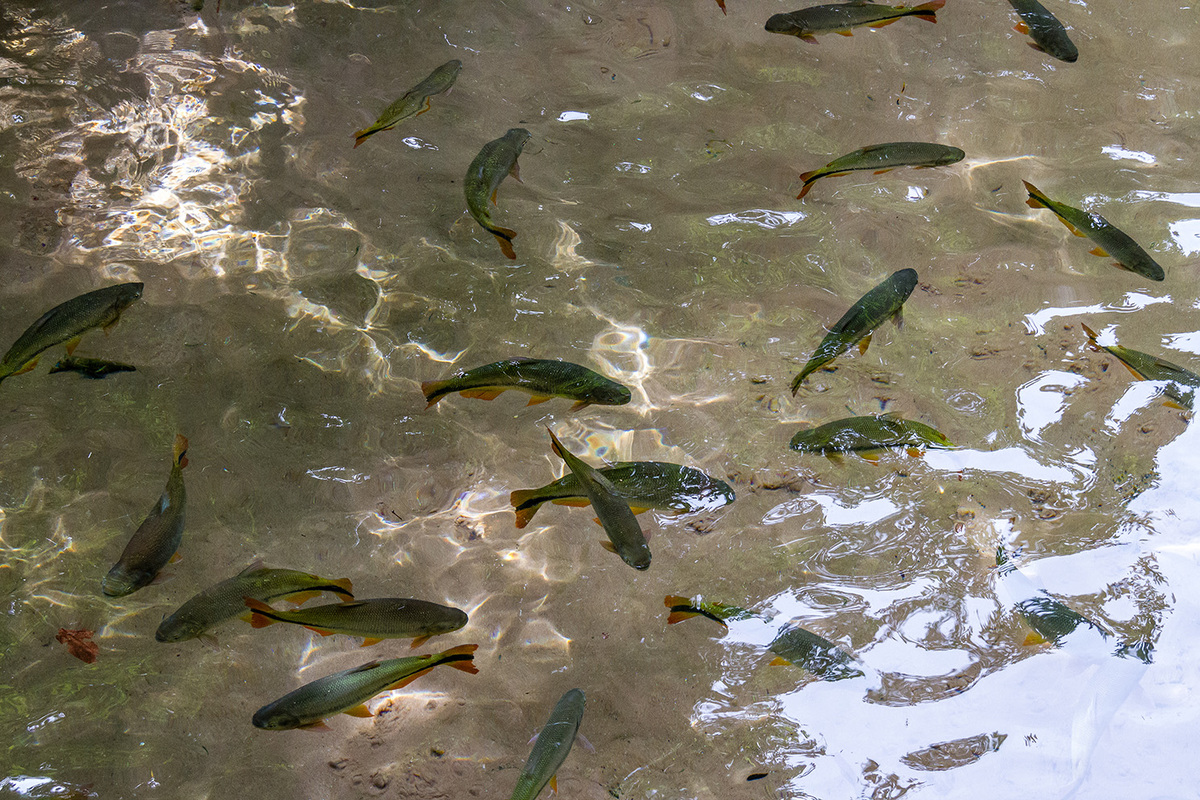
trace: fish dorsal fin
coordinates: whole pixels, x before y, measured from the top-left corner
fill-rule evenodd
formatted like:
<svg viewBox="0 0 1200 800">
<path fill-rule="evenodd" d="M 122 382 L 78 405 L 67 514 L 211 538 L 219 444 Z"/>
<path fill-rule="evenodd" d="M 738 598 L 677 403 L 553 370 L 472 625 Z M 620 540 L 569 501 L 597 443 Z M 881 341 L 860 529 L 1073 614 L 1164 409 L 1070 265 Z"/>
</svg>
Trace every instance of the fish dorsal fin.
<svg viewBox="0 0 1200 800">
<path fill-rule="evenodd" d="M 373 660 L 369 662 L 353 669 L 349 674 L 357 674 L 377 668 L 381 663 L 377 660 Z"/>
<path fill-rule="evenodd" d="M 264 561 L 260 558 L 255 558 L 251 563 L 238 573 L 237 577 L 242 577 L 254 572 L 265 568 Z"/>
</svg>

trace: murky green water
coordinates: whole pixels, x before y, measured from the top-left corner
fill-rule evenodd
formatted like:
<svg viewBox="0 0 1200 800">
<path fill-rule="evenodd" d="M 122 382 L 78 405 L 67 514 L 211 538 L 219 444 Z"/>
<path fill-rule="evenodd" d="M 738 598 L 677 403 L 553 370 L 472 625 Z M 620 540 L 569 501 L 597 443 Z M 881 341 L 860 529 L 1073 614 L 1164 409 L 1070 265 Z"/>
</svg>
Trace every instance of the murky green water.
<svg viewBox="0 0 1200 800">
<path fill-rule="evenodd" d="M 1196 797 L 1187 754 L 1200 710 L 1197 694 L 1196 430 L 1107 355 L 1090 352 L 1080 322 L 1118 343 L 1200 370 L 1199 214 L 1194 169 L 1200 101 L 1198 12 L 1180 0 L 1054 2 L 1081 54 L 1065 65 L 1028 48 L 1003 0 L 949 0 L 936 26 L 914 19 L 812 45 L 762 31 L 768 15 L 793 8 L 765 2 L 593 3 L 283 4 L 131 2 L 11 2 L 0 10 L 0 340 L 6 347 L 43 311 L 82 292 L 127 279 L 145 281 L 145 296 L 109 335 L 89 333 L 78 352 L 136 364 L 139 371 L 96 382 L 37 369 L 0 387 L 0 587 L 7 619 L 0 631 L 0 792 L 28 796 L 508 798 L 529 750 L 528 739 L 566 688 L 586 691 L 585 736 L 558 774 L 565 798 Z M 215 631 L 219 643 L 153 641 L 164 613 L 255 560 L 353 580 L 357 596 L 413 596 L 466 608 L 471 623 L 417 652 L 478 642 L 478 676 L 440 669 L 378 702 L 375 720 L 338 716 L 327 734 L 257 731 L 254 710 L 310 679 L 409 648 L 230 622 Z M 641 574 L 603 550 L 588 511 L 547 505 L 528 528 L 516 530 L 507 494 L 560 476 L 544 427 L 592 459 L 677 461 L 731 482 L 738 501 L 711 514 L 644 517 L 655 562 Z M 564 399 L 528 408 L 513 392 L 489 403 L 452 396 L 427 411 L 418 383 L 515 354 L 576 360 L 633 387 L 631 405 L 570 413 Z M 164 486 L 177 431 L 190 438 L 187 532 L 169 580 L 113 601 L 99 583 Z M 835 463 L 786 449 L 798 425 L 883 410 L 935 425 L 962 448 Z M 902 330 L 886 324 L 864 356 L 845 356 L 791 397 L 787 383 L 848 305 L 896 269 L 919 271 Z M 516 180 L 501 185 L 496 221 L 517 231 L 514 262 L 463 212 L 462 175 L 482 144 L 519 125 L 533 132 Z M 1167 270 L 1160 284 L 1115 269 L 1045 211 L 1026 208 L 1022 178 L 1059 200 L 1100 212 L 1143 244 Z M 944 141 L 968 152 L 954 167 L 829 178 L 798 202 L 799 174 L 865 144 L 896 140 Z M 772 660 L 765 648 L 786 622 L 797 622 L 855 653 L 867 675 L 830 683 Z M 422 115 L 353 149 L 353 131 L 449 58 L 465 63 L 457 86 Z M 1043 590 L 1091 620 L 1056 646 L 1031 644 L 1014 604 Z M 725 633 L 705 618 L 667 627 L 664 595 L 700 595 L 757 612 Z M 59 628 L 96 630 L 98 661 L 87 666 L 54 640 Z M 999 546 L 1016 556 L 1017 574 L 996 575 Z"/>
</svg>

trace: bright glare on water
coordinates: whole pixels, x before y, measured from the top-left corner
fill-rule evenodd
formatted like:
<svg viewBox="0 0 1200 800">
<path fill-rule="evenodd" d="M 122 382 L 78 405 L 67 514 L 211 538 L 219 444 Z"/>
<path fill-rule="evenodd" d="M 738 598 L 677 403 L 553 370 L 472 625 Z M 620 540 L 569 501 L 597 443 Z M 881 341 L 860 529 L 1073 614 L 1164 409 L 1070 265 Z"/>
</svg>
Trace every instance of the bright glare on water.
<svg viewBox="0 0 1200 800">
<path fill-rule="evenodd" d="M 1163 404 L 1163 382 L 1140 382 L 1082 331 L 1200 372 L 1200 203 L 1195 172 L 1200 96 L 1200 14 L 1185 1 L 1046 0 L 1080 50 L 1072 65 L 1030 48 L 1005 0 L 948 0 L 934 25 L 914 17 L 809 43 L 764 31 L 766 18 L 801 6 L 760 0 L 596 1 L 446 3 L 206 0 L 198 13 L 184 0 L 4 0 L 0 19 L 0 349 L 58 303 L 114 282 L 144 281 L 144 295 L 109 333 L 88 332 L 77 353 L 137 366 L 99 381 L 48 372 L 63 348 L 0 386 L 0 739 L 0 795 L 22 797 L 509 798 L 538 729 L 566 689 L 585 690 L 584 736 L 557 773 L 565 799 L 1197 798 L 1190 754 L 1200 712 L 1200 546 L 1200 439 L 1189 412 Z M 414 597 L 463 608 L 471 622 L 412 651 L 404 639 L 359 649 L 359 639 L 231 620 L 211 631 L 216 641 L 155 642 L 164 614 L 255 561 L 353 581 L 357 597 Z M 562 476 L 546 427 L 585 460 L 684 463 L 732 485 L 736 502 L 686 515 L 642 514 L 654 564 L 640 573 L 603 548 L 592 510 L 547 504 L 518 530 L 508 495 Z M 374 719 L 336 715 L 325 732 L 257 730 L 251 714 L 305 682 L 372 660 L 434 652 L 475 643 L 476 676 L 443 667 L 373 701 Z M 629 386 L 630 404 L 574 411 L 563 398 L 530 407 L 517 391 L 487 402 L 452 394 L 428 410 L 419 383 L 511 356 L 569 359 Z M 103 596 L 100 582 L 162 490 L 177 432 L 190 439 L 184 543 L 161 581 L 120 599 Z M 936 427 L 957 447 L 831 460 L 787 448 L 799 428 L 884 411 Z M 920 274 L 900 327 L 888 323 L 791 394 L 789 384 L 829 328 L 865 292 L 905 267 Z M 464 173 L 484 144 L 519 126 L 532 132 L 515 178 L 500 184 L 493 221 L 516 232 L 514 261 L 465 213 Z M 1098 213 L 1136 239 L 1167 271 L 1161 284 L 1115 268 L 1045 210 L 1027 207 L 1024 179 L 1058 201 Z M 935 141 L 967 152 L 957 165 L 820 179 L 800 201 L 801 175 L 866 144 Z M 448 59 L 464 63 L 456 85 L 421 114 L 354 146 L 354 132 Z M 766 649 L 790 623 L 843 647 L 860 676 L 827 681 Z M 1018 605 L 1051 597 L 1085 619 L 1055 643 L 1038 641 Z M 668 627 L 668 595 L 698 596 L 748 611 L 724 627 L 702 616 Z M 97 659 L 86 665 L 55 639 L 59 629 L 94 631 Z"/>
</svg>

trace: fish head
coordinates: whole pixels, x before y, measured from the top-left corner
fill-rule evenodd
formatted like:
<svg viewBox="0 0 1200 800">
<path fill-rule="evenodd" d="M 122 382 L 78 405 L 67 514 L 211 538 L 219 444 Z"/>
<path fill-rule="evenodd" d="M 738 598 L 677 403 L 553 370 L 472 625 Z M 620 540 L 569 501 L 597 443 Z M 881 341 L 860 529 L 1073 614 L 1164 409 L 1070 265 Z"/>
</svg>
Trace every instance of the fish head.
<svg viewBox="0 0 1200 800">
<path fill-rule="evenodd" d="M 591 403 L 599 405 L 624 405 L 631 402 L 632 394 L 629 388 L 621 384 L 610 381 L 595 387 L 587 392 L 587 398 Z"/>
<path fill-rule="evenodd" d="M 965 153 L 962 149 L 955 147 L 948 147 L 945 152 L 936 159 L 934 163 L 935 166 L 941 166 L 956 163 L 965 159 Z"/>
<path fill-rule="evenodd" d="M 172 617 L 168 617 L 160 625 L 155 634 L 156 641 L 164 643 L 173 643 L 197 638 L 204 629 L 204 624 L 197 620 L 178 620 Z"/>
<path fill-rule="evenodd" d="M 102 580 L 102 590 L 105 595 L 111 597 L 123 597 L 148 584 L 155 576 L 147 574 L 144 570 L 129 570 L 120 564 L 116 564 Z"/>
<path fill-rule="evenodd" d="M 299 728 L 302 724 L 299 718 L 287 711 L 275 710 L 267 706 L 256 712 L 252 719 L 252 724 L 259 729 L 270 730 L 285 730 Z"/>
<path fill-rule="evenodd" d="M 144 283 L 140 282 L 133 282 L 120 285 L 118 291 L 116 302 L 114 304 L 118 310 L 123 310 L 142 297 L 144 289 Z"/>
<path fill-rule="evenodd" d="M 801 30 L 794 21 L 790 13 L 777 13 L 770 17 L 766 23 L 765 28 L 766 32 L 771 32 L 784 34 L 799 35 Z"/>
</svg>

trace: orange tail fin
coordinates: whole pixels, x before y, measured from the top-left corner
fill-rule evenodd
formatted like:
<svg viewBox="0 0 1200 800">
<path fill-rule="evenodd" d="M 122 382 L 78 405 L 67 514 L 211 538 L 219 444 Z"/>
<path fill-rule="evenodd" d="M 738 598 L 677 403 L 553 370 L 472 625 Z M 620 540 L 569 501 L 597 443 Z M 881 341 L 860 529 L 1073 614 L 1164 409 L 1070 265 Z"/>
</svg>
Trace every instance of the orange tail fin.
<svg viewBox="0 0 1200 800">
<path fill-rule="evenodd" d="M 935 15 L 936 11 L 941 9 L 945 4 L 945 0 L 933 0 L 913 8 L 913 11 L 922 12 L 928 12 L 924 13 L 913 14 L 918 18 L 936 24 L 937 20 Z"/>
<path fill-rule="evenodd" d="M 421 383 L 421 390 L 425 397 L 428 403 L 427 408 L 431 407 L 437 403 L 446 394 L 438 394 L 442 388 L 446 385 L 446 381 L 427 381 Z M 438 396 L 434 397 L 435 393 Z"/>
<path fill-rule="evenodd" d="M 510 259 L 516 259 L 516 255 L 512 243 L 512 239 L 516 237 L 517 233 L 512 230 L 498 227 L 490 230 L 495 237 L 504 255 Z"/>
<path fill-rule="evenodd" d="M 175 463 L 178 464 L 181 469 L 187 466 L 188 462 L 185 456 L 188 448 L 188 439 L 181 434 L 177 434 L 173 447 L 173 455 Z"/>
<path fill-rule="evenodd" d="M 250 623 L 253 628 L 262 628 L 276 623 L 278 621 L 271 616 L 275 613 L 274 609 L 265 603 L 248 596 L 244 596 L 243 600 L 245 604 L 251 611 L 251 616 Z"/>
</svg>

